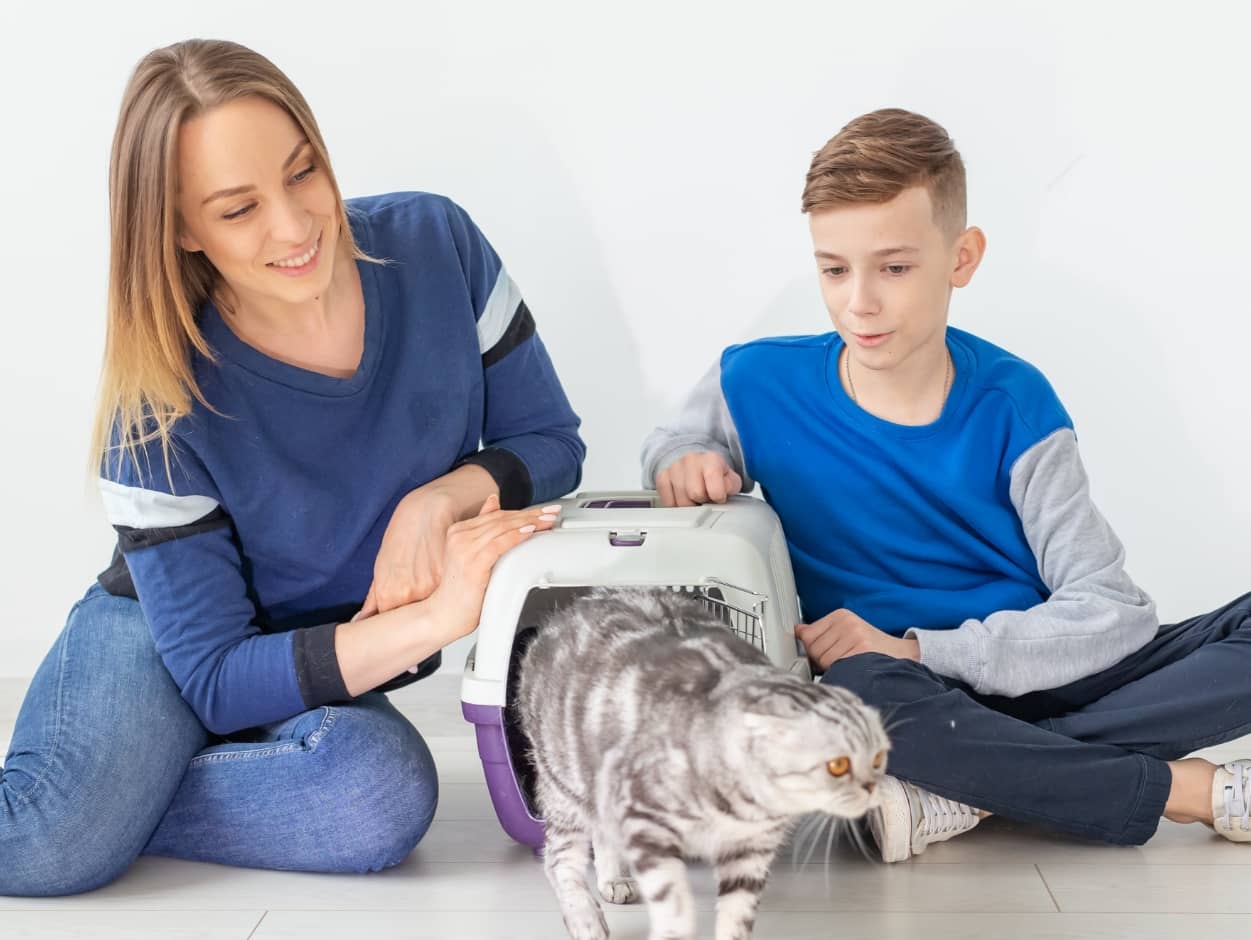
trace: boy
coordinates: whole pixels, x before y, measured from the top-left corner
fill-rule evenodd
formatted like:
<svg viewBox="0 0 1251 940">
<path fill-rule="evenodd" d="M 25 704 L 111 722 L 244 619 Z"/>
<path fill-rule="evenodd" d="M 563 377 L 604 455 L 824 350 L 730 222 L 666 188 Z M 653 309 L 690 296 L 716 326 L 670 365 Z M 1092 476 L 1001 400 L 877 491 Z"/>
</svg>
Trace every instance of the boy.
<svg viewBox="0 0 1251 940">
<path fill-rule="evenodd" d="M 966 226 L 964 164 L 945 130 L 922 116 L 892 108 L 857 117 L 824 146 L 812 161 L 803 196 L 824 298 L 836 332 L 818 336 L 762 340 L 729 348 L 693 392 L 676 421 L 651 433 L 643 447 L 644 478 L 669 506 L 719 502 L 758 483 L 784 524 L 806 620 L 796 633 L 826 682 L 846 686 L 883 711 L 894 729 L 891 770 L 869 825 L 886 861 L 899 861 L 965 831 L 992 812 L 1115 844 L 1142 844 L 1154 834 L 1160 817 L 1208 824 L 1227 839 L 1251 842 L 1251 759 L 1219 766 L 1183 755 L 1251 731 L 1251 593 L 1208 615 L 1160 628 L 1153 603 L 1125 574 L 1123 547 L 1091 501 L 1071 421 L 1046 379 L 1028 363 L 946 323 L 951 288 L 968 285 L 986 249 L 982 231 Z"/>
</svg>

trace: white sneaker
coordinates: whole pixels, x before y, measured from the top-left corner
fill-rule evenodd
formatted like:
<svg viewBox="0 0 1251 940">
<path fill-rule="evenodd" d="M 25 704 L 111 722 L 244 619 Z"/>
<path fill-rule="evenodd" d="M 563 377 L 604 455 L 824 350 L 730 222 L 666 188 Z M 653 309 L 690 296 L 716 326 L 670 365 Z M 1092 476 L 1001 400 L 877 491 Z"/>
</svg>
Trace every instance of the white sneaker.
<svg viewBox="0 0 1251 940">
<path fill-rule="evenodd" d="M 1251 759 L 1243 759 L 1227 763 L 1216 770 L 1212 791 L 1212 802 L 1215 831 L 1226 839 L 1238 842 L 1251 842 Z"/>
<path fill-rule="evenodd" d="M 871 832 L 880 849 L 883 861 L 890 863 L 904 860 L 923 851 L 931 843 L 944 841 L 974 828 L 982 818 L 980 811 L 965 804 L 941 797 L 891 776 L 884 776 L 878 785 L 879 805 L 867 814 Z"/>
</svg>

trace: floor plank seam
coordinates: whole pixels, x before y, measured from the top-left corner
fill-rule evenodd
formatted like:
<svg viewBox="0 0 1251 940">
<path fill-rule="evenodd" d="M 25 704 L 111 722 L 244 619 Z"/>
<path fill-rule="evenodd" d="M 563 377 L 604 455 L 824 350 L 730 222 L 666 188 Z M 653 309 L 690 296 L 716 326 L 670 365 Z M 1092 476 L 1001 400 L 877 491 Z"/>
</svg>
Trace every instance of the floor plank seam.
<svg viewBox="0 0 1251 940">
<path fill-rule="evenodd" d="M 252 940 L 256 933 L 267 916 L 270 911 L 266 910 L 262 914 L 260 918 L 254 926 L 245 940 Z"/>
<path fill-rule="evenodd" d="M 1053 892 L 1050 887 L 1044 874 L 1043 874 L 1039 865 L 1035 863 L 1034 867 L 1038 874 L 1055 908 L 1056 913 L 1062 913 L 1060 906 Z"/>
</svg>

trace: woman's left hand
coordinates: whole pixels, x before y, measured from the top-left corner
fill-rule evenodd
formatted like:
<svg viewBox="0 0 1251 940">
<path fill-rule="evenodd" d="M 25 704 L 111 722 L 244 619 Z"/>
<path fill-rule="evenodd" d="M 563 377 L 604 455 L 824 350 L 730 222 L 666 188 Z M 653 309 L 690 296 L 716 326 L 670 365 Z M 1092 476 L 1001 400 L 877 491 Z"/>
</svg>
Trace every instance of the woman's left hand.
<svg viewBox="0 0 1251 940">
<path fill-rule="evenodd" d="M 466 465 L 407 494 L 397 506 L 386 528 L 374 566 L 373 580 L 362 610 L 352 619 L 357 620 L 428 598 L 437 588 L 443 576 L 448 529 L 456 522 L 473 517 L 481 503 L 496 490 L 494 481 L 482 467 Z"/>
</svg>

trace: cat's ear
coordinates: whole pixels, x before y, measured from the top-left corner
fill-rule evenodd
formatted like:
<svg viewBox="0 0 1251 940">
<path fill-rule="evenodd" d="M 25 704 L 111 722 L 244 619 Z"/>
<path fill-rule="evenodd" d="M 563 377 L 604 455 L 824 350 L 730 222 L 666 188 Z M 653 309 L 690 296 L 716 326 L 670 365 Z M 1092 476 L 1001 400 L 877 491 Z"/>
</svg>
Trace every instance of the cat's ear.
<svg viewBox="0 0 1251 940">
<path fill-rule="evenodd" d="M 751 703 L 747 709 L 747 713 L 778 719 L 798 718 L 810 713 L 810 707 L 804 705 L 788 694 L 766 694 Z"/>
<path fill-rule="evenodd" d="M 752 735 L 757 736 L 785 734 L 796 721 L 808 713 L 798 702 L 786 695 L 776 695 L 760 699 L 748 710 L 743 713 L 743 725 Z"/>
</svg>

